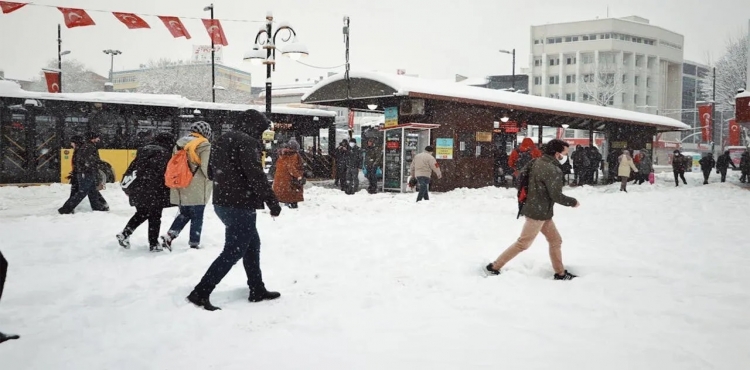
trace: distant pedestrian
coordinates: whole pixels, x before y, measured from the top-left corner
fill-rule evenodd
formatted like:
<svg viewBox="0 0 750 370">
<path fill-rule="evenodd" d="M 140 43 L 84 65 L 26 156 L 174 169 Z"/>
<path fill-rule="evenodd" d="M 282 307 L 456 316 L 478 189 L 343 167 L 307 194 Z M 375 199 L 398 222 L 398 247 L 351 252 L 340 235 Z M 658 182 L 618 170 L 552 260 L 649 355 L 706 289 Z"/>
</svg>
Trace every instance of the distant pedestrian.
<svg viewBox="0 0 750 370">
<path fill-rule="evenodd" d="M 75 209 L 84 198 L 88 197 L 93 211 L 108 211 L 109 207 L 102 195 L 99 193 L 100 179 L 99 169 L 102 161 L 98 153 L 97 145 L 100 141 L 100 135 L 95 132 L 90 132 L 85 135 L 84 141 L 80 147 L 76 147 L 73 157 L 73 175 L 76 179 L 72 181 L 78 189 L 65 203 L 58 211 L 61 214 L 73 214 Z"/>
<path fill-rule="evenodd" d="M 716 161 L 716 165 L 717 173 L 721 175 L 721 181 L 722 183 L 726 181 L 727 172 L 730 165 L 734 170 L 738 169 L 732 160 L 729 151 L 725 151 L 724 154 L 720 155 Z"/>
<path fill-rule="evenodd" d="M 346 194 L 351 195 L 355 194 L 359 189 L 359 173 L 362 168 L 363 160 L 361 148 L 357 144 L 357 140 L 352 138 L 349 142 L 349 148 L 346 155 Z"/>
<path fill-rule="evenodd" d="M 740 163 L 741 175 L 740 181 L 743 183 L 748 182 L 750 182 L 750 152 L 746 151 L 742 154 Z"/>
<path fill-rule="evenodd" d="M 681 154 L 680 150 L 674 150 L 672 160 L 672 165 L 676 187 L 679 186 L 679 179 L 681 179 L 684 184 L 687 185 L 687 183 L 685 179 L 684 174 L 687 168 L 687 157 Z"/>
<path fill-rule="evenodd" d="M 637 174 L 638 170 L 628 150 L 624 150 L 618 160 L 619 165 L 618 170 L 618 175 L 621 180 L 621 184 L 620 191 L 623 191 L 627 193 L 627 184 L 631 174 L 631 170 Z"/>
<path fill-rule="evenodd" d="M 716 162 L 713 157 L 713 153 L 709 153 L 702 158 L 699 162 L 704 178 L 704 185 L 709 183 L 708 180 L 713 169 L 716 165 Z"/>
<path fill-rule="evenodd" d="M 377 176 L 377 170 L 382 164 L 383 154 L 381 148 L 375 145 L 375 140 L 371 138 L 367 140 L 367 145 L 365 148 L 365 168 L 367 172 L 368 186 L 368 193 L 373 194 L 377 193 L 377 185 L 378 181 Z"/>
<path fill-rule="evenodd" d="M 8 263 L 2 254 L 0 251 L 0 300 L 2 296 L 6 279 L 8 267 Z M 1 332 L 0 333 L 0 344 L 8 340 L 12 340 L 21 338 L 17 335 L 7 335 Z"/>
<path fill-rule="evenodd" d="M 431 181 L 431 177 L 433 172 L 437 175 L 438 179 L 442 179 L 442 174 L 438 164 L 434 156 L 434 148 L 431 146 L 426 146 L 425 151 L 413 157 L 410 167 L 410 176 L 417 179 L 419 190 L 416 202 L 423 200 L 429 200 L 429 188 Z"/>
</svg>

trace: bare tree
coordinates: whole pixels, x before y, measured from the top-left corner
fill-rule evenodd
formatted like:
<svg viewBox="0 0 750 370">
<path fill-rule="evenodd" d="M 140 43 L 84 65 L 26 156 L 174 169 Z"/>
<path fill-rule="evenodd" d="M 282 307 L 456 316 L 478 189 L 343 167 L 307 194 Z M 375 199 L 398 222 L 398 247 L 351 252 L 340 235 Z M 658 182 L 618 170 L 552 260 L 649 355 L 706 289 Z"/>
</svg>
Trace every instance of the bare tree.
<svg viewBox="0 0 750 370">
<path fill-rule="evenodd" d="M 104 84 L 108 81 L 105 77 L 97 74 L 89 69 L 81 62 L 74 59 L 66 58 L 62 63 L 62 89 L 64 93 L 77 93 L 97 91 L 104 91 Z M 40 72 L 40 77 L 30 85 L 30 90 L 35 91 L 48 92 L 44 72 Z M 50 60 L 45 68 L 54 69 L 58 68 L 58 60 Z"/>
<path fill-rule="evenodd" d="M 716 68 L 716 101 L 717 109 L 725 109 L 729 110 L 734 102 L 738 89 L 746 87 L 748 58 L 748 37 L 746 33 L 744 36 L 736 36 L 728 38 L 726 53 L 715 63 L 709 63 Z M 701 88 L 703 95 L 709 99 L 713 96 L 713 72 L 704 78 Z"/>
<path fill-rule="evenodd" d="M 211 64 L 193 63 L 180 60 L 175 61 L 168 59 L 150 60 L 145 72 L 140 75 L 137 91 L 142 93 L 171 94 L 180 95 L 195 101 L 211 101 L 212 97 L 211 90 Z M 239 89 L 239 83 L 233 82 L 226 86 L 220 86 L 224 89 L 217 90 L 216 95 L 217 102 L 228 103 L 248 103 L 252 98 L 250 93 Z"/>
<path fill-rule="evenodd" d="M 622 69 L 618 67 L 614 60 L 600 56 L 599 62 L 596 68 L 590 72 L 583 72 L 582 79 L 579 83 L 584 94 L 582 101 L 587 102 L 591 102 L 601 106 L 610 106 L 614 104 L 614 98 L 625 90 L 625 86 L 623 82 L 623 73 Z"/>
</svg>

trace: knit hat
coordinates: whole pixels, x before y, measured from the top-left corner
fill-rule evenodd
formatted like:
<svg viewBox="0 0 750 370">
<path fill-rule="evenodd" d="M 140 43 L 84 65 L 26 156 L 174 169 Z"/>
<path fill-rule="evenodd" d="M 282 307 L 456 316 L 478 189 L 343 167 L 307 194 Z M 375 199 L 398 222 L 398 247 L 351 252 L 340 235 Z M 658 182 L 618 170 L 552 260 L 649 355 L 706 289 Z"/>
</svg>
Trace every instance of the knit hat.
<svg viewBox="0 0 750 370">
<path fill-rule="evenodd" d="M 96 132 L 90 131 L 85 134 L 84 137 L 86 141 L 90 141 L 96 138 L 100 138 L 100 134 Z"/>
<path fill-rule="evenodd" d="M 210 124 L 204 121 L 200 121 L 193 123 L 190 128 L 190 132 L 197 133 L 210 140 L 212 136 L 212 130 Z"/>
<path fill-rule="evenodd" d="M 264 131 L 268 130 L 270 127 L 270 122 L 263 113 L 253 109 L 249 109 L 239 114 L 240 115 L 237 122 L 233 125 L 233 129 L 241 131 L 256 139 L 260 140 Z"/>
<path fill-rule="evenodd" d="M 298 142 L 297 142 L 295 138 L 291 138 L 288 143 L 289 150 L 290 149 L 295 151 L 299 151 L 300 150 L 300 146 Z"/>
</svg>

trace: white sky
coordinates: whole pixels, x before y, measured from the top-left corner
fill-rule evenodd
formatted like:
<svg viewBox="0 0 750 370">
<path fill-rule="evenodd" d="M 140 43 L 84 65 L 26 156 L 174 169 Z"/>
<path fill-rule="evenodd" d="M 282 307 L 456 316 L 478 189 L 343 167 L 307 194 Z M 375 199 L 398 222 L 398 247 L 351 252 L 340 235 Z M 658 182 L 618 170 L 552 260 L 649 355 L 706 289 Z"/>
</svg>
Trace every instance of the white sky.
<svg viewBox="0 0 750 370">
<path fill-rule="evenodd" d="M 252 1 L 214 0 L 216 18 L 262 21 L 267 11 L 273 11 L 277 21 L 288 21 L 309 48 L 310 56 L 301 61 L 312 65 L 328 67 L 344 64 L 343 15 L 351 17 L 351 62 L 353 70 L 377 70 L 395 73 L 396 69 L 406 69 L 407 73 L 432 78 L 452 78 L 455 73 L 474 77 L 495 74 L 511 74 L 511 56 L 498 53 L 498 49 L 517 49 L 517 73 L 528 64 L 530 26 L 605 17 L 608 4 L 606 0 L 462 0 L 256 0 Z M 174 39 L 157 17 L 143 16 L 152 29 L 129 30 L 110 13 L 88 12 L 98 25 L 71 29 L 63 28 L 63 49 L 73 52 L 64 58 L 77 58 L 102 76 L 108 76 L 110 58 L 101 51 L 105 49 L 119 49 L 124 53 L 115 58 L 115 70 L 132 69 L 149 60 L 163 57 L 189 59 L 193 45 L 211 43 L 207 33 L 199 19 L 182 19 L 193 39 Z M 685 35 L 685 59 L 703 63 L 722 54 L 727 37 L 747 31 L 750 8 L 748 0 L 717 0 L 709 3 L 695 0 L 630 0 L 609 2 L 610 17 L 636 15 L 649 19 L 650 23 Z M 0 67 L 8 78 L 34 79 L 47 60 L 57 59 L 56 27 L 63 19 L 61 11 L 49 7 L 27 6 L 10 14 L 0 14 Z M 110 0 L 40 0 L 38 4 L 133 13 L 188 17 L 210 17 L 203 9 L 211 0 Z M 223 26 L 230 45 L 223 51 L 225 64 L 253 73 L 253 86 L 262 86 L 266 68 L 243 62 L 242 55 L 252 44 L 258 29 L 262 24 L 224 21 Z M 301 81 L 344 69 L 320 70 L 301 65 L 286 58 L 278 57 L 278 66 L 273 76 L 275 84 L 290 84 L 298 77 Z"/>
</svg>

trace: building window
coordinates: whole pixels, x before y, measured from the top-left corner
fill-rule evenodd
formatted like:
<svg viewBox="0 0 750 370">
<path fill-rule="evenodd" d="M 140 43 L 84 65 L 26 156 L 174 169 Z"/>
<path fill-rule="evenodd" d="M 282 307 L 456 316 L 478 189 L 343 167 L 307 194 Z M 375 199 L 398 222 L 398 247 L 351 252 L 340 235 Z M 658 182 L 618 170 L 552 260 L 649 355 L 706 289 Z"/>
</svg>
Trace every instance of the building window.
<svg viewBox="0 0 750 370">
<path fill-rule="evenodd" d="M 651 98 L 650 100 L 650 96 L 647 95 L 646 98 L 646 104 L 647 106 L 650 105 L 651 102 L 650 103 Z"/>
<path fill-rule="evenodd" d="M 639 76 L 635 76 L 634 79 L 634 84 L 635 86 L 639 86 Z"/>
<path fill-rule="evenodd" d="M 560 62 L 559 58 L 550 58 L 549 61 L 549 66 L 555 66 L 560 64 Z"/>
<path fill-rule="evenodd" d="M 563 134 L 564 136 L 564 138 L 568 138 L 569 139 L 575 138 L 575 130 L 571 129 L 565 129 Z"/>
<path fill-rule="evenodd" d="M 559 84 L 559 76 L 550 76 L 549 79 L 549 84 L 551 85 L 555 85 Z"/>
<path fill-rule="evenodd" d="M 590 54 L 583 54 L 582 57 L 583 64 L 593 64 L 594 62 L 594 55 Z"/>
<path fill-rule="evenodd" d="M 636 93 L 634 96 L 633 102 L 634 104 L 638 104 L 638 96 Z"/>
<path fill-rule="evenodd" d="M 534 85 L 541 85 L 542 79 L 543 78 L 539 76 L 535 76 L 534 79 Z"/>
<path fill-rule="evenodd" d="M 539 67 L 542 66 L 542 60 L 540 59 L 534 59 L 534 65 L 535 67 Z"/>
<path fill-rule="evenodd" d="M 575 93 L 567 93 L 566 96 L 566 100 L 569 101 L 576 101 L 576 98 Z"/>
<path fill-rule="evenodd" d="M 652 78 L 648 77 L 647 76 L 646 87 L 651 87 L 651 79 Z"/>
<path fill-rule="evenodd" d="M 622 82 L 623 84 L 627 83 L 627 74 L 623 74 L 622 77 Z"/>
<path fill-rule="evenodd" d="M 589 93 L 584 93 L 583 96 L 583 101 L 592 101 L 594 100 L 592 95 L 588 94 Z"/>
<path fill-rule="evenodd" d="M 576 75 L 567 75 L 566 78 L 566 83 L 569 84 L 575 84 L 576 82 Z"/>
<path fill-rule="evenodd" d="M 558 99 L 559 99 L 559 94 L 557 93 L 551 93 L 550 95 L 549 93 L 549 98 Z"/>
<path fill-rule="evenodd" d="M 576 64 L 577 60 L 576 57 L 568 57 L 566 60 L 566 64 L 568 65 L 572 65 Z"/>
<path fill-rule="evenodd" d="M 622 93 L 622 97 L 621 100 L 623 103 L 624 104 L 626 100 L 626 93 Z"/>
<path fill-rule="evenodd" d="M 543 44 L 543 39 L 535 39 L 534 42 L 535 46 L 537 44 Z"/>
<path fill-rule="evenodd" d="M 586 74 L 582 76 L 584 77 L 583 78 L 584 82 L 589 83 L 590 83 L 595 81 L 595 77 L 594 74 Z"/>
</svg>

